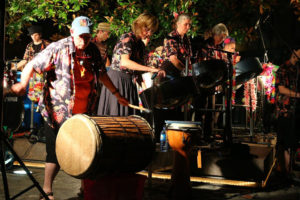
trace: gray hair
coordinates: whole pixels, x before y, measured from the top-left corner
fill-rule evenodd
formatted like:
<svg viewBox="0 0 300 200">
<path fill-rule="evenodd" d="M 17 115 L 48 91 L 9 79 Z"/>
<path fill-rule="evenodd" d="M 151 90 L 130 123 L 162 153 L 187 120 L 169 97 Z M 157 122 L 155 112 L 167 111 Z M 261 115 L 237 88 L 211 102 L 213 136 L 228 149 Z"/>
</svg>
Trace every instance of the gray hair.
<svg viewBox="0 0 300 200">
<path fill-rule="evenodd" d="M 177 23 L 187 19 L 190 20 L 191 18 L 188 14 L 182 13 L 184 14 L 180 14 L 177 18 L 176 21 L 176 25 L 177 27 Z"/>
<path fill-rule="evenodd" d="M 229 35 L 227 27 L 222 23 L 220 23 L 216 25 L 212 28 L 212 35 L 220 35 L 225 34 L 227 36 Z"/>
</svg>

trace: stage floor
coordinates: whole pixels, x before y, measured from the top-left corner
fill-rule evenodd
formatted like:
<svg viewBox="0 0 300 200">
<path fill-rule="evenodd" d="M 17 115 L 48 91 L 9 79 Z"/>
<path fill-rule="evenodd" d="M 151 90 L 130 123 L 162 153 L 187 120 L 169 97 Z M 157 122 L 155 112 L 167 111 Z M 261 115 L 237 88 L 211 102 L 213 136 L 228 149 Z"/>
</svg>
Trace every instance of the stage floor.
<svg viewBox="0 0 300 200">
<path fill-rule="evenodd" d="M 276 200 L 300 200 L 300 182 L 292 183 L 285 182 L 273 173 L 266 187 L 262 189 L 256 188 L 250 188 L 226 186 L 198 183 L 192 183 L 192 188 L 193 199 L 220 200 L 228 199 L 235 200 L 256 199 L 265 200 L 269 199 Z M 57 200 L 79 200 L 77 193 L 79 190 L 80 184 L 80 180 L 73 178 L 61 171 L 60 171 L 54 183 L 54 195 Z M 152 179 L 152 186 L 150 187 L 147 179 L 144 188 L 144 195 L 143 200 L 168 200 L 167 196 L 170 185 L 170 180 Z M 30 180 L 27 175 L 23 175 L 13 174 L 11 170 L 7 172 L 9 190 L 11 197 L 33 184 Z M 34 188 L 19 197 L 16 199 L 37 200 L 39 196 L 38 189 Z M 42 186 L 44 170 L 43 168 L 35 168 L 29 167 L 33 175 Z M 5 199 L 2 181 L 2 176 L 0 176 L 0 200 Z M 299 171 L 295 171 L 295 173 L 299 179 L 300 175 Z M 16 166 L 14 170 L 22 169 Z"/>
</svg>

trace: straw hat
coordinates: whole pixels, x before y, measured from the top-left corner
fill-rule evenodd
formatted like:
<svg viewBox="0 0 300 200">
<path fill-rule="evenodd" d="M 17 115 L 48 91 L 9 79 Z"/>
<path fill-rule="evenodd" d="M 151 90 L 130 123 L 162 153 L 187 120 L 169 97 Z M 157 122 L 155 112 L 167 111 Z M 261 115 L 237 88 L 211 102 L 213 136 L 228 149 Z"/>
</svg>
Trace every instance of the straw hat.
<svg viewBox="0 0 300 200">
<path fill-rule="evenodd" d="M 110 24 L 108 23 L 102 22 L 98 24 L 97 30 L 108 31 L 110 31 Z"/>
</svg>

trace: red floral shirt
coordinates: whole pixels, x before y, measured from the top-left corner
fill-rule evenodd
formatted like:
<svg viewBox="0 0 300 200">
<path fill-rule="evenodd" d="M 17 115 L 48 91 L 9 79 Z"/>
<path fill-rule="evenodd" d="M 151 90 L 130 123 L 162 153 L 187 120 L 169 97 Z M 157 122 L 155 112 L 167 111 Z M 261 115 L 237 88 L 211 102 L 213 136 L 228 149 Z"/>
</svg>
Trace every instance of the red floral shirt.
<svg viewBox="0 0 300 200">
<path fill-rule="evenodd" d="M 191 43 L 189 39 L 185 34 L 183 38 L 182 38 L 176 30 L 175 30 L 171 32 L 164 41 L 163 53 L 163 59 L 169 60 L 170 56 L 175 55 L 185 66 L 186 60 L 187 57 L 188 59 L 189 65 L 191 65 L 191 61 L 192 53 Z"/>
<path fill-rule="evenodd" d="M 277 70 L 276 75 L 276 98 L 275 103 L 276 101 L 276 106 L 277 116 L 283 116 L 287 117 L 288 116 L 293 112 L 294 106 L 295 101 L 297 101 L 296 98 L 290 97 L 286 95 L 282 94 L 279 93 L 278 85 L 279 86 L 283 86 L 293 91 L 296 91 L 296 81 L 297 75 L 296 77 L 297 71 L 296 66 L 294 66 L 288 61 L 281 65 L 280 68 Z M 297 106 L 299 106 L 299 99 L 296 105 Z M 298 82 L 298 87 L 300 86 Z"/>
</svg>

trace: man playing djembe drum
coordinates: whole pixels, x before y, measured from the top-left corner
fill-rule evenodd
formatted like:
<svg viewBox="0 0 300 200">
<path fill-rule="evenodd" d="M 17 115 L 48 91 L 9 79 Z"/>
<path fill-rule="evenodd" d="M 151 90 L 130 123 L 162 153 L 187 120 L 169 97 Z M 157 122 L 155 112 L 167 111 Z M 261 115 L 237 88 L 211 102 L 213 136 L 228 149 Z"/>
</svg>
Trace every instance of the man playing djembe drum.
<svg viewBox="0 0 300 200">
<path fill-rule="evenodd" d="M 63 123 L 74 114 L 85 113 L 91 113 L 94 109 L 95 103 L 98 102 L 96 96 L 96 88 L 99 84 L 99 80 L 115 95 L 119 103 L 125 106 L 128 106 L 128 101 L 120 95 L 106 73 L 105 67 L 100 55 L 98 48 L 92 43 L 90 43 L 91 37 L 91 20 L 87 17 L 81 16 L 74 19 L 70 30 L 71 36 L 58 41 L 51 44 L 26 65 L 22 73 L 21 82 L 12 86 L 12 92 L 19 94 L 25 93 L 27 85 L 32 73 L 35 71 L 39 73 L 45 72 L 45 84 L 43 94 L 40 99 L 39 104 L 41 109 L 41 113 L 46 122 L 45 129 L 47 158 L 46 158 L 44 182 L 43 189 L 50 199 L 54 199 L 53 195 L 52 186 L 55 177 L 60 169 L 55 152 L 55 143 L 58 130 Z"/>
</svg>

